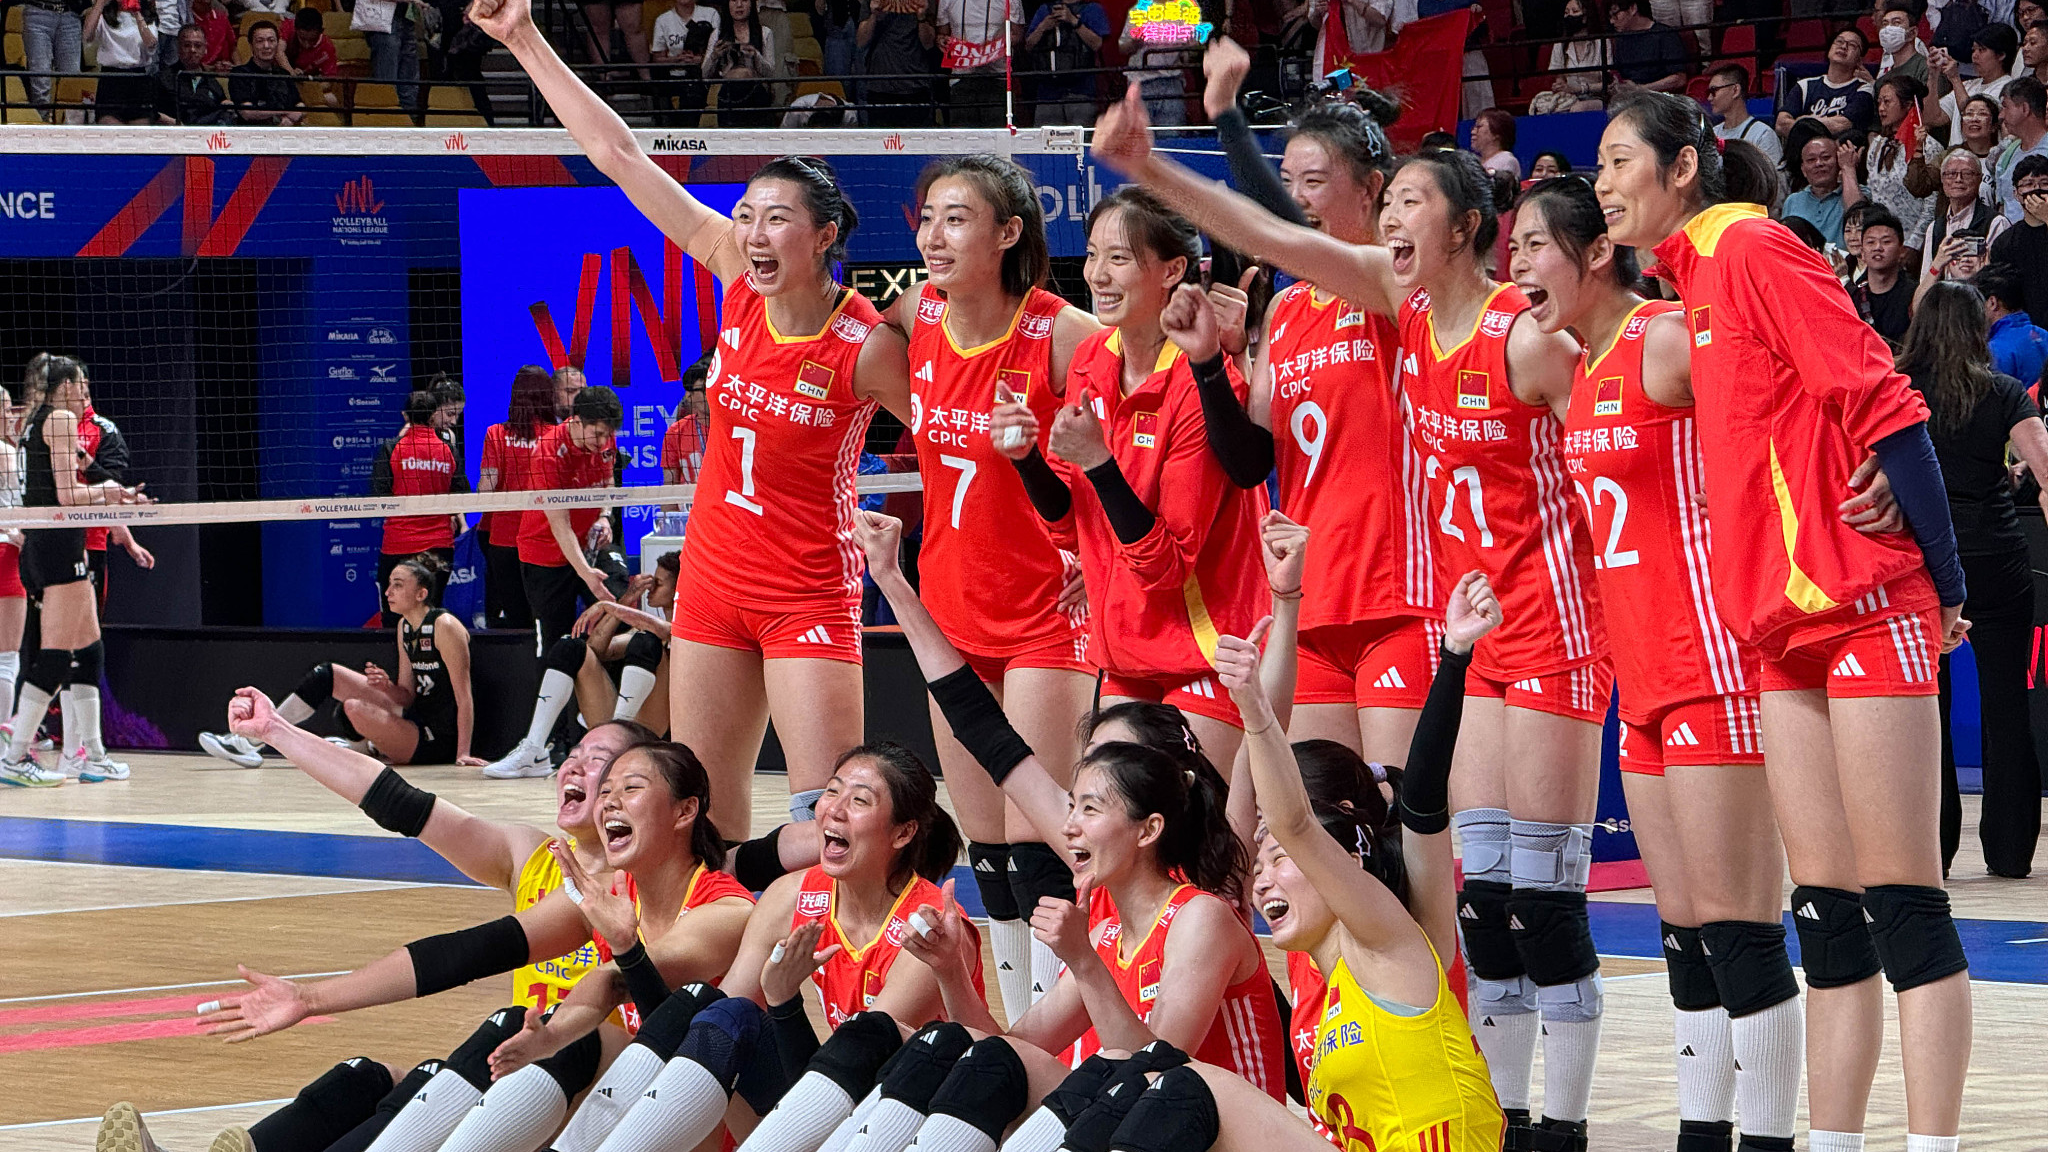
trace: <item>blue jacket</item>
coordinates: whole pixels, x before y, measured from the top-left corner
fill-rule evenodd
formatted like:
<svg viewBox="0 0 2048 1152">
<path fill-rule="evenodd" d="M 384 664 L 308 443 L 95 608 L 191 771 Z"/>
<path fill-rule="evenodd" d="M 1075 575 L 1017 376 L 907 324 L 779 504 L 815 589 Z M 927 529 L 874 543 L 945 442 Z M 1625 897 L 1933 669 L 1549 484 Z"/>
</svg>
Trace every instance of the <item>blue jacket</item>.
<svg viewBox="0 0 2048 1152">
<path fill-rule="evenodd" d="M 2042 378 L 2044 365 L 2048 365 L 2048 332 L 2032 324 L 2027 313 L 2009 313 L 1990 327 L 1989 344 L 1994 370 L 2014 377 L 2031 390 Z"/>
</svg>

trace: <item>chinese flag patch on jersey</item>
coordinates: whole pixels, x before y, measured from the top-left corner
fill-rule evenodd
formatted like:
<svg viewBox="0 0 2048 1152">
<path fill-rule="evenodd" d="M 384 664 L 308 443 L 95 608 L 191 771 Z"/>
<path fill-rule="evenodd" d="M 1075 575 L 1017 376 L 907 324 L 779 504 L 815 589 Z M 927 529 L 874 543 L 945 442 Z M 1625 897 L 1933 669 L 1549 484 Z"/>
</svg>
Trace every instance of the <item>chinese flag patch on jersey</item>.
<svg viewBox="0 0 2048 1152">
<path fill-rule="evenodd" d="M 1030 389 L 1030 371 L 1021 369 L 1000 369 L 998 376 L 995 397 L 996 404 L 1024 404 Z"/>
<path fill-rule="evenodd" d="M 1140 967 L 1139 984 L 1139 999 L 1141 1004 L 1149 1004 L 1157 999 L 1160 991 L 1160 972 L 1162 960 L 1152 959 L 1144 962 Z"/>
<path fill-rule="evenodd" d="M 1595 416 L 1613 416 L 1622 414 L 1623 379 L 1617 376 L 1600 379 L 1596 386 L 1594 412 Z"/>
<path fill-rule="evenodd" d="M 1712 340 L 1709 309 L 1709 305 L 1702 305 L 1692 310 L 1692 315 L 1695 347 L 1705 347 L 1710 345 Z"/>
<path fill-rule="evenodd" d="M 1133 415 L 1133 445 L 1142 448 L 1152 448 L 1156 446 L 1156 436 L 1158 425 L 1158 414 L 1154 412 L 1143 412 Z"/>
<path fill-rule="evenodd" d="M 827 399 L 834 377 L 833 369 L 809 360 L 804 360 L 798 371 L 795 389 L 798 393 L 817 400 Z"/>
<path fill-rule="evenodd" d="M 884 973 L 872 970 L 863 970 L 863 1008 L 871 1008 L 884 985 Z"/>
<path fill-rule="evenodd" d="M 1457 396 L 1457 406 L 1461 409 L 1486 410 L 1490 408 L 1489 374 L 1483 371 L 1461 370 L 1458 377 Z"/>
</svg>

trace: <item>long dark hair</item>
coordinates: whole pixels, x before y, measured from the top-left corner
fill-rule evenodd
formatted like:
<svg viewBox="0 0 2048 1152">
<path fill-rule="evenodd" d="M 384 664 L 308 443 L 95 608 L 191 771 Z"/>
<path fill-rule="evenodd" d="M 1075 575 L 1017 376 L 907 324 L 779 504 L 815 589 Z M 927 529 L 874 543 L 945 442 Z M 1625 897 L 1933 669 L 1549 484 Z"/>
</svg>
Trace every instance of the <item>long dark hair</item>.
<svg viewBox="0 0 2048 1152">
<path fill-rule="evenodd" d="M 745 19 L 746 31 L 743 36 L 739 33 L 732 15 L 730 0 L 718 6 L 723 9 L 721 25 L 722 39 L 728 39 L 749 43 L 756 48 L 764 48 L 763 26 L 760 18 L 761 6 L 759 0 L 750 0 L 749 13 Z"/>
<path fill-rule="evenodd" d="M 549 369 L 538 365 L 525 365 L 518 369 L 512 383 L 506 423 L 509 432 L 518 439 L 531 440 L 538 436 L 541 430 L 554 423 L 554 379 Z"/>
<path fill-rule="evenodd" d="M 891 877 L 892 883 L 908 871 L 937 883 L 947 877 L 963 849 L 963 839 L 951 816 L 938 803 L 936 783 L 931 771 L 913 751 L 899 744 L 887 740 L 864 743 L 843 753 L 834 764 L 834 772 L 856 758 L 870 761 L 881 774 L 888 788 L 894 824 L 914 822 L 919 826 L 911 841 L 902 849 Z"/>
<path fill-rule="evenodd" d="M 1422 151 L 1402 162 L 1401 170 L 1418 165 L 1427 167 L 1439 190 L 1449 203 L 1453 227 L 1467 227 L 1467 216 L 1477 215 L 1476 225 L 1469 228 L 1467 250 L 1477 259 L 1491 248 L 1498 236 L 1499 219 L 1492 177 L 1471 153 L 1458 150 Z"/>
<path fill-rule="evenodd" d="M 838 226 L 834 242 L 824 255 L 824 267 L 830 273 L 834 264 L 845 260 L 848 239 L 858 226 L 859 215 L 840 187 L 834 167 L 818 157 L 789 155 L 778 158 L 764 165 L 750 177 L 749 183 L 765 179 L 780 179 L 798 186 L 815 227 L 821 228 L 829 222 Z"/>
<path fill-rule="evenodd" d="M 1669 184 L 1669 173 L 1684 149 L 1693 149 L 1697 159 L 1697 185 L 1701 208 L 1724 202 L 1728 195 L 1720 148 L 1712 127 L 1698 103 L 1686 95 L 1656 92 L 1635 88 L 1615 100 L 1610 111 L 1610 122 L 1627 122 L 1656 155 L 1660 183 Z"/>
<path fill-rule="evenodd" d="M 1777 165 L 1757 147 L 1745 141 L 1729 140 L 1724 142 L 1722 160 L 1725 197 L 1728 202 L 1754 204 L 1768 208 L 1777 202 L 1780 187 Z"/>
<path fill-rule="evenodd" d="M 1095 202 L 1086 219 L 1085 232 L 1091 236 L 1098 221 L 1110 211 L 1122 210 L 1127 232 L 1135 247 L 1149 249 L 1162 263 L 1181 257 L 1187 261 L 1181 282 L 1197 283 L 1200 277 L 1201 245 L 1200 234 L 1188 220 L 1173 211 L 1153 194 L 1137 184 L 1127 184 Z"/>
<path fill-rule="evenodd" d="M 1993 375 L 1988 348 L 1988 328 L 1982 295 L 1971 285 L 1939 280 L 1930 286 L 1915 310 L 1897 360 L 1900 371 L 1928 376 L 1927 391 L 1937 429 L 1951 432 L 1966 424 L 1990 389 Z"/>
<path fill-rule="evenodd" d="M 696 858 L 711 870 L 723 870 L 727 851 L 725 843 L 712 820 L 709 776 L 696 754 L 684 744 L 656 739 L 637 744 L 615 757 L 606 774 L 629 754 L 637 753 L 648 757 L 663 778 L 674 802 L 696 799 L 699 805 L 690 832 L 690 850 Z"/>
<path fill-rule="evenodd" d="M 1361 865 L 1406 904 L 1408 891 L 1401 826 L 1395 809 L 1381 790 L 1375 768 L 1342 743 L 1319 739 L 1296 742 L 1291 746 L 1315 817 L 1330 837 L 1359 858 Z M 1400 769 L 1380 767 L 1397 795 L 1400 784 Z"/>
<path fill-rule="evenodd" d="M 1137 821 L 1158 813 L 1165 827 L 1156 845 L 1160 863 L 1170 873 L 1178 872 L 1198 887 L 1236 904 L 1250 866 L 1245 846 L 1229 824 L 1226 813 L 1227 784 L 1205 758 L 1191 761 L 1145 745 L 1119 741 L 1102 745 L 1081 759 L 1075 773 L 1091 768 L 1101 772 L 1122 799 L 1127 817 Z"/>
<path fill-rule="evenodd" d="M 1569 256 L 1582 274 L 1588 269 L 1591 246 L 1607 232 L 1603 212 L 1590 182 L 1580 176 L 1567 175 L 1539 181 L 1523 194 L 1520 211 L 1535 208 L 1555 243 Z M 1609 269 L 1617 284 L 1624 288 L 1633 288 L 1641 276 L 1633 247 L 1617 246 Z"/>
<path fill-rule="evenodd" d="M 1045 284 L 1051 266 L 1043 209 L 1029 173 L 1008 157 L 985 153 L 937 159 L 925 167 L 918 178 L 915 203 L 921 208 L 932 185 L 943 178 L 960 178 L 972 185 L 991 209 L 998 228 L 1013 217 L 1022 221 L 1019 240 L 1004 252 L 1001 264 L 1002 287 L 1007 296 L 1020 297 Z"/>
</svg>

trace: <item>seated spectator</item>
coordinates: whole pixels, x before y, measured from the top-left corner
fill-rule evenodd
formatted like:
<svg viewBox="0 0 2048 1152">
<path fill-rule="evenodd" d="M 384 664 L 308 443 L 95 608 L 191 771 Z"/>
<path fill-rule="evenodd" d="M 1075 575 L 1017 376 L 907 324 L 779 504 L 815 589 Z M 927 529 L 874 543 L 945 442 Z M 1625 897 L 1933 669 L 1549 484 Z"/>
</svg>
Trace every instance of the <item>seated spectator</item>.
<svg viewBox="0 0 2048 1152">
<path fill-rule="evenodd" d="M 2024 159 L 2034 156 L 2048 156 L 2048 89 L 2035 77 L 2028 75 L 2013 78 L 2000 96 L 2001 110 L 2000 123 L 2009 137 L 1997 154 L 1993 166 L 1996 203 L 2009 222 L 2017 222 L 2023 213 L 2014 187 L 2013 174 Z"/>
<path fill-rule="evenodd" d="M 782 116 L 781 125 L 784 129 L 846 127 L 858 126 L 857 114 L 845 102 L 830 93 L 816 92 L 799 97 L 792 101 L 787 112 Z"/>
<path fill-rule="evenodd" d="M 1707 93 L 1710 110 L 1719 120 L 1715 128 L 1716 137 L 1722 141 L 1740 140 L 1758 148 L 1775 166 L 1783 163 L 1783 144 L 1778 134 L 1767 124 L 1751 115 L 1748 106 L 1750 77 L 1747 69 L 1737 64 L 1724 64 L 1709 74 Z"/>
<path fill-rule="evenodd" d="M 1006 106 L 1008 55 L 1021 35 L 1021 7 L 1010 0 L 938 0 L 938 32 L 943 67 L 949 76 L 946 122 L 951 127 L 999 127 L 1006 123 Z"/>
<path fill-rule="evenodd" d="M 208 35 L 200 24 L 188 24 L 180 29 L 177 42 L 178 62 L 173 68 L 160 70 L 156 75 L 156 110 L 159 124 L 220 125 L 234 123 L 239 119 L 217 77 L 206 65 Z"/>
<path fill-rule="evenodd" d="M 1547 68 L 1556 75 L 1549 91 L 1537 94 L 1530 102 L 1529 110 L 1534 116 L 1558 112 L 1597 110 L 1604 106 L 1608 72 L 1615 64 L 1611 43 L 1590 28 L 1586 0 L 1567 0 L 1562 15 L 1563 42 L 1551 45 Z"/>
<path fill-rule="evenodd" d="M 201 67 L 224 72 L 231 68 L 238 38 L 235 23 L 219 0 L 187 0 L 186 14 L 182 27 L 199 27 L 204 31 L 206 38 L 206 51 Z M 183 53 L 180 44 L 181 67 Z"/>
<path fill-rule="evenodd" d="M 682 126 L 694 127 L 704 107 L 708 90 L 703 79 L 705 62 L 712 45 L 719 39 L 722 23 L 718 9 L 697 0 L 672 0 L 671 6 L 656 17 L 649 46 L 651 62 L 675 66 L 665 70 L 668 83 L 657 87 L 656 104 L 663 112 L 672 107 L 683 114 L 679 117 L 657 116 L 660 120 Z"/>
<path fill-rule="evenodd" d="M 1917 20 L 1914 9 L 1916 0 L 1881 0 L 1877 33 L 1882 54 L 1877 71 L 1878 82 L 1895 74 L 1914 78 L 1925 90 L 1930 80 L 1925 44 L 1917 38 Z"/>
<path fill-rule="evenodd" d="M 1841 182 L 1842 157 L 1836 140 L 1818 119 L 1806 118 L 1796 122 L 1787 140 L 1790 191 L 1782 212 L 1785 220 L 1805 219 L 1817 229 L 1826 243 L 1843 248 L 1843 204 Z"/>
<path fill-rule="evenodd" d="M 773 109 L 773 95 L 767 80 L 772 74 L 772 66 L 761 49 L 749 43 L 727 39 L 717 44 L 707 62 L 707 78 L 719 82 L 718 125 L 727 128 L 775 128 L 780 118 Z"/>
<path fill-rule="evenodd" d="M 1483 168 L 1490 172 L 1505 172 L 1518 182 L 1521 176 L 1521 164 L 1512 150 L 1515 138 L 1515 117 L 1501 109 L 1491 108 L 1483 111 L 1474 119 L 1471 134 L 1471 150 L 1478 155 Z"/>
<path fill-rule="evenodd" d="M 1990 262 L 2008 266 L 2019 273 L 2023 284 L 2024 310 L 2031 315 L 2048 316 L 2048 158 L 2030 156 L 2017 165 L 2014 174 L 2014 185 L 2023 210 L 2022 218 L 2010 226 L 1993 244 L 1990 251 Z"/>
<path fill-rule="evenodd" d="M 1571 162 L 1563 153 L 1555 151 L 1545 151 L 1537 154 L 1531 165 L 1529 175 L 1531 182 L 1551 178 L 1571 173 L 1573 169 Z"/>
<path fill-rule="evenodd" d="M 293 68 L 308 77 L 323 78 L 335 76 L 338 70 L 338 54 L 334 42 L 324 33 L 324 17 L 321 11 L 308 7 L 299 9 L 294 18 L 294 32 L 287 49 L 288 61 Z"/>
<path fill-rule="evenodd" d="M 762 14 L 755 0 L 726 0 L 726 18 L 713 41 L 713 54 L 725 43 L 736 43 L 756 49 L 767 69 L 759 74 L 764 77 L 779 75 L 780 52 L 784 46 L 779 43 L 773 28 L 763 23 Z M 715 71 L 708 56 L 704 74 L 710 79 Z"/>
<path fill-rule="evenodd" d="M 1980 258 L 2010 223 L 1980 193 L 1982 163 L 1966 149 L 1951 148 L 1940 158 L 1938 171 L 1941 190 L 1929 214 L 1930 219 L 1920 248 L 1929 264 L 1929 274 L 1938 279 L 1965 280 L 1970 276 L 1950 270 L 1952 258 L 1965 253 Z"/>
<path fill-rule="evenodd" d="M 1895 350 L 1900 346 L 1911 320 L 1914 283 L 1910 277 L 1903 274 L 1904 234 L 1899 219 L 1880 205 L 1873 204 L 1864 212 L 1859 249 L 1865 277 L 1849 293 L 1859 313 Z"/>
<path fill-rule="evenodd" d="M 1052 4 L 1041 4 L 1033 14 L 1024 41 L 1027 68 L 1048 74 L 1038 78 L 1035 102 L 1037 126 L 1091 126 L 1097 115 L 1097 75 L 1090 71 L 1100 64 L 1099 50 L 1109 31 L 1108 16 L 1096 0 L 1060 0 Z"/>
<path fill-rule="evenodd" d="M 2048 83 L 2048 19 L 2037 19 L 2025 24 L 2022 38 L 2021 53 L 2022 72 L 2033 76 L 2044 83 Z"/>
<path fill-rule="evenodd" d="M 1637 86 L 1664 92 L 1683 92 L 1694 55 L 1680 35 L 1669 26 L 1653 21 L 1648 13 L 1649 0 L 1614 0 L 1607 8 L 1609 23 L 1616 33 L 1613 44 L 1614 70 L 1622 87 Z"/>
<path fill-rule="evenodd" d="M 870 126 L 878 128 L 911 128 L 932 126 L 933 116 L 929 58 L 937 42 L 935 14 L 930 0 L 869 0 L 856 32 L 856 48 L 863 62 L 861 71 L 870 78 L 863 81 Z"/>
<path fill-rule="evenodd" d="M 83 17 L 83 37 L 95 45 L 101 75 L 93 102 L 99 124 L 153 124 L 154 86 L 146 69 L 156 54 L 158 11 L 154 0 L 141 0 L 137 11 L 129 11 L 117 0 L 94 0 Z"/>
<path fill-rule="evenodd" d="M 2030 388 L 2041 380 L 2044 366 L 2048 366 L 2048 332 L 2033 323 L 2024 308 L 2025 300 L 2024 287 L 2018 270 L 2003 264 L 1994 263 L 1977 274 L 1971 282 L 1983 297 L 1986 320 L 1990 323 L 1989 344 L 1994 370 L 2014 377 Z"/>
<path fill-rule="evenodd" d="M 251 22 L 247 36 L 250 46 L 250 59 L 231 70 L 229 85 L 230 97 L 240 109 L 241 119 L 252 122 L 295 126 L 304 119 L 304 108 L 293 72 L 282 56 L 278 25 L 267 19 Z"/>
<path fill-rule="evenodd" d="M 1835 266 L 1837 276 L 1846 288 L 1852 289 L 1862 282 L 1864 273 L 1861 260 L 1861 238 L 1865 213 L 1876 206 L 1867 200 L 1856 204 L 1844 206 L 1842 213 L 1842 237 L 1838 246 L 1824 249 Z"/>
<path fill-rule="evenodd" d="M 1874 99 L 1870 86 L 1860 75 L 1868 41 L 1859 30 L 1851 26 L 1837 33 L 1829 46 L 1825 73 L 1798 81 L 1781 101 L 1777 124 L 1780 134 L 1789 134 L 1795 122 L 1804 117 L 1813 117 L 1822 121 L 1830 132 L 1837 133 L 1850 129 L 1868 131 L 1874 121 Z"/>
<path fill-rule="evenodd" d="M 1185 68 L 1189 60 L 1185 44 L 1150 41 L 1140 36 L 1140 24 L 1129 21 L 1117 43 L 1127 62 L 1126 78 L 1139 84 L 1151 124 L 1158 127 L 1186 126 L 1188 122 Z"/>
<path fill-rule="evenodd" d="M 2010 25 L 1992 22 L 1978 29 L 1971 39 L 1970 61 L 1976 72 L 1975 77 L 1964 80 L 1961 65 L 1947 49 L 1937 48 L 1929 53 L 1930 91 L 1937 98 L 1925 108 L 1924 115 L 1930 131 L 1945 130 L 1959 114 L 1959 99 L 1985 94 L 1996 101 L 2012 78 L 2011 73 L 2018 56 L 2018 35 Z"/>
</svg>

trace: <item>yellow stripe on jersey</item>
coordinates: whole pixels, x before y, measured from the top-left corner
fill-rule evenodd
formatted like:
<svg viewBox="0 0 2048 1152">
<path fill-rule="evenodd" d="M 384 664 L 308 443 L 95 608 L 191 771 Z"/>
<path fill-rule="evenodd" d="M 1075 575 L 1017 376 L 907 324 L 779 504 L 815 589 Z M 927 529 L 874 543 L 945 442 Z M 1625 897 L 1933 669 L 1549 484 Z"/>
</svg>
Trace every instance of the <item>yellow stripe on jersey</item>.
<svg viewBox="0 0 2048 1152">
<path fill-rule="evenodd" d="M 1788 575 L 1785 590 L 1786 597 L 1804 612 L 1811 614 L 1826 611 L 1839 606 L 1798 565 L 1795 551 L 1799 528 L 1796 510 L 1773 442 L 1769 447 L 1769 463 L 1773 493 L 1780 512 L 1782 533 L 1788 567 Z"/>
<path fill-rule="evenodd" d="M 1731 226 L 1745 220 L 1766 216 L 1767 212 L 1761 207 L 1744 203 L 1725 203 L 1708 207 L 1693 218 L 1683 229 L 1695 248 L 1703 257 L 1712 258 L 1722 237 Z"/>
<path fill-rule="evenodd" d="M 582 975 L 599 962 L 594 944 L 587 942 L 570 953 L 523 966 L 514 971 L 513 1002 L 530 1009 L 543 1009 L 559 1002 Z M 563 884 L 560 866 L 544 841 L 529 857 L 522 867 L 514 890 L 515 912 L 527 910 Z"/>
<path fill-rule="evenodd" d="M 1204 659 L 1213 667 L 1219 635 L 1206 605 L 1197 576 L 1190 574 L 1184 582 L 1182 591 L 1193 636 Z"/>
</svg>

